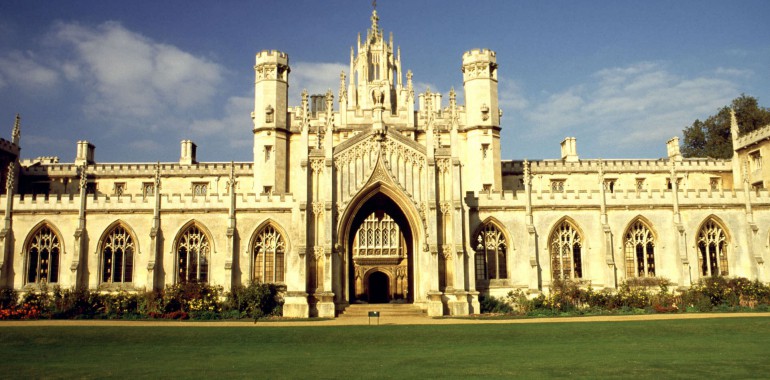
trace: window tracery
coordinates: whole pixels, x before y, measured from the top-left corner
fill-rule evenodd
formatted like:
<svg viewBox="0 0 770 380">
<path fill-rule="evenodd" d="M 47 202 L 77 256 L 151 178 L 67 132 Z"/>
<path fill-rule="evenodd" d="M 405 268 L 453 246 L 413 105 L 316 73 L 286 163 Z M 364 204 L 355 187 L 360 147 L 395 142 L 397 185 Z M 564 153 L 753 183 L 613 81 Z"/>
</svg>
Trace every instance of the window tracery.
<svg viewBox="0 0 770 380">
<path fill-rule="evenodd" d="M 698 234 L 697 247 L 698 245 L 698 260 L 702 276 L 728 276 L 727 243 L 726 234 L 720 225 L 711 218 L 703 225 Z"/>
<path fill-rule="evenodd" d="M 284 282 L 284 261 L 286 245 L 282 235 L 271 225 L 267 225 L 258 233 L 254 243 L 253 252 L 254 267 L 253 277 L 254 281 L 274 283 L 279 282 Z"/>
<path fill-rule="evenodd" d="M 503 279 L 507 278 L 507 242 L 502 232 L 495 225 L 488 223 L 482 229 L 476 237 L 475 241 L 476 245 L 475 250 L 476 277 L 478 280 L 499 279 Z"/>
<path fill-rule="evenodd" d="M 562 221 L 551 235 L 550 244 L 550 249 L 552 273 L 553 279 L 573 279 L 582 277 L 582 260 L 581 253 L 583 241 L 580 234 L 571 223 L 567 221 Z"/>
<path fill-rule="evenodd" d="M 210 249 L 210 245 L 208 237 L 202 232 L 198 226 L 192 225 L 181 235 L 177 243 L 177 264 L 178 282 L 208 282 L 208 269 Z"/>
<path fill-rule="evenodd" d="M 383 212 L 378 218 L 378 212 L 373 212 L 363 221 L 357 232 L 353 246 L 354 252 L 354 256 L 404 256 L 404 246 L 402 240 L 403 236 L 397 223 L 393 220 L 391 216 Z"/>
<path fill-rule="evenodd" d="M 135 246 L 132 236 L 128 232 L 123 226 L 116 226 L 105 239 L 101 251 L 101 282 L 106 284 L 115 283 L 129 283 L 133 281 L 133 270 Z"/>
<path fill-rule="evenodd" d="M 57 283 L 59 270 L 60 260 L 61 246 L 59 237 L 55 234 L 49 226 L 45 225 L 38 229 L 30 240 L 26 250 L 27 254 L 27 274 L 26 283 L 30 284 L 47 283 Z"/>
<path fill-rule="evenodd" d="M 626 278 L 639 277 L 654 277 L 656 273 L 654 253 L 655 244 L 654 237 L 650 229 L 641 221 L 636 221 L 628 230 L 625 237 L 626 276 Z"/>
</svg>

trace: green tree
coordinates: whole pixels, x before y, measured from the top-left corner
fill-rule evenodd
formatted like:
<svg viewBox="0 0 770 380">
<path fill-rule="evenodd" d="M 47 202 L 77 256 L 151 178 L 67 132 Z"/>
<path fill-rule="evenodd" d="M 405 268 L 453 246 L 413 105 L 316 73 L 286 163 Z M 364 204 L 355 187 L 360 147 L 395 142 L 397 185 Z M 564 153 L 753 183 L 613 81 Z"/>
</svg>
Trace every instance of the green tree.
<svg viewBox="0 0 770 380">
<path fill-rule="evenodd" d="M 733 100 L 730 106 L 723 107 L 715 114 L 702 121 L 697 119 L 688 127 L 683 130 L 684 143 L 682 151 L 683 157 L 696 157 L 731 158 L 733 151 L 730 126 L 730 108 L 735 110 L 740 135 L 750 132 L 770 124 L 770 109 L 759 106 L 756 98 L 742 94 L 741 96 Z"/>
</svg>

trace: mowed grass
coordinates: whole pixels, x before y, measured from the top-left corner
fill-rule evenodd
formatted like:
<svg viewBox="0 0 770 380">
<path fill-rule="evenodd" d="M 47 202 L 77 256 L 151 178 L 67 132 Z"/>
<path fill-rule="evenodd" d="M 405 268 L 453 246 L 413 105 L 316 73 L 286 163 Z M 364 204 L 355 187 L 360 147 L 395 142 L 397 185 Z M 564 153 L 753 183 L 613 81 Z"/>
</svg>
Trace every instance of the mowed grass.
<svg viewBox="0 0 770 380">
<path fill-rule="evenodd" d="M 591 378 L 770 378 L 770 317 L 612 322 L 395 326 L 241 327 L 161 327 L 8 327 L 0 325 L 0 354 L 3 378 L 304 378 L 502 378 L 506 377 L 533 378 L 556 377 Z"/>
</svg>

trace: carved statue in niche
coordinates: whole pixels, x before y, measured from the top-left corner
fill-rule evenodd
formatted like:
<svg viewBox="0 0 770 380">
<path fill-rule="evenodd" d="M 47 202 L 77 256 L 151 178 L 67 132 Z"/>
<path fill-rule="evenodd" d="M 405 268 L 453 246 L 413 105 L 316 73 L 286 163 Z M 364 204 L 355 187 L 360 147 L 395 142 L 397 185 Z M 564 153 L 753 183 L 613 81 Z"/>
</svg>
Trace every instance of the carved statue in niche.
<svg viewBox="0 0 770 380">
<path fill-rule="evenodd" d="M 372 97 L 374 104 L 374 105 L 378 106 L 383 104 L 384 100 L 384 94 L 380 88 L 378 87 L 377 87 L 372 90 Z"/>
</svg>

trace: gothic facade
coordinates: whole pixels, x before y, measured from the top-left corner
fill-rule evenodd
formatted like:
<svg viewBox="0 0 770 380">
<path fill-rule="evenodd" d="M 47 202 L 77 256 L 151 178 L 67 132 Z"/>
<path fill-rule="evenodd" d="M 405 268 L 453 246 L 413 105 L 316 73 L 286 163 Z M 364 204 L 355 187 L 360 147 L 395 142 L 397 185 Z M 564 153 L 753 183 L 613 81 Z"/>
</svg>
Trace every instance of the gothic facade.
<svg viewBox="0 0 770 380">
<path fill-rule="evenodd" d="M 411 71 L 403 72 L 400 50 L 383 33 L 375 10 L 368 31 L 351 49 L 348 75 L 341 73 L 338 94 L 302 95 L 299 106 L 289 107 L 288 90 L 291 69 L 287 53 L 266 50 L 256 54 L 252 162 L 197 162 L 195 143 L 182 140 L 179 163 L 96 163 L 92 144 L 78 141 L 75 162 L 62 164 L 55 156 L 19 161 L 20 129 L 18 118 L 10 141 L 0 140 L 0 162 L 6 187 L 0 201 L 4 207 L 4 225 L 0 235 L 0 285 L 33 292 L 43 283 L 100 290 L 161 288 L 177 282 L 200 281 L 229 288 L 255 280 L 282 285 L 286 317 L 332 317 L 353 303 L 393 302 L 418 305 L 430 315 L 463 315 L 479 312 L 479 295 L 501 296 L 517 288 L 533 294 L 547 292 L 555 279 L 571 279 L 599 288 L 614 288 L 630 277 L 663 277 L 684 288 L 707 276 L 737 276 L 769 281 L 765 267 L 770 236 L 770 165 L 762 164 L 770 154 L 770 126 L 742 137 L 733 119 L 733 160 L 683 159 L 677 137 L 667 143 L 668 158 L 649 160 L 619 160 L 579 159 L 574 137 L 561 142 L 562 158 L 541 161 L 503 160 L 500 153 L 501 112 L 498 103 L 498 66 L 494 50 L 478 49 L 462 54 L 464 104 L 458 104 L 454 89 L 446 100 L 430 90 L 415 95 Z"/>
</svg>

